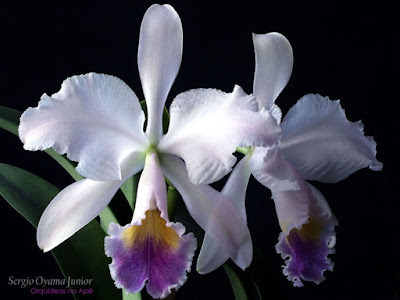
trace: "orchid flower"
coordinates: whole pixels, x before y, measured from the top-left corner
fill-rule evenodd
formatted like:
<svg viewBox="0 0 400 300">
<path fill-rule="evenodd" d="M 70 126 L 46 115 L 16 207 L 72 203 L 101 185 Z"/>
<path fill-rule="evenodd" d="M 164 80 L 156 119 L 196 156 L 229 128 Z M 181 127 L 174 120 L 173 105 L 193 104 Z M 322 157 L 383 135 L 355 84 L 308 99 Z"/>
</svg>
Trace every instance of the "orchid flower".
<svg viewBox="0 0 400 300">
<path fill-rule="evenodd" d="M 257 101 L 244 93 L 237 85 L 231 94 L 213 89 L 197 89 L 182 93 L 175 98 L 170 107 L 170 123 L 167 134 L 163 135 L 162 118 L 165 101 L 178 72 L 182 57 L 183 35 L 181 21 L 175 10 L 170 5 L 153 5 L 146 11 L 141 25 L 138 54 L 138 67 L 147 107 L 147 127 L 144 133 L 145 115 L 135 94 L 122 80 L 112 76 L 93 73 L 71 77 L 64 81 L 60 91 L 50 96 L 43 94 L 37 108 L 28 108 L 20 119 L 19 134 L 26 150 L 43 150 L 51 147 L 60 154 L 66 153 L 69 159 L 79 162 L 76 169 L 85 179 L 72 184 L 60 192 L 51 202 L 41 216 L 37 230 L 37 241 L 40 248 L 49 251 L 67 239 L 93 219 L 105 208 L 124 181 L 143 169 L 138 185 L 136 205 L 131 223 L 123 227 L 116 224 L 110 224 L 105 244 L 105 253 L 113 259 L 110 269 L 117 286 L 134 293 L 142 289 L 147 282 L 147 291 L 154 297 L 164 297 L 170 293 L 171 288 L 179 288 L 185 281 L 196 246 L 196 241 L 192 233 L 184 235 L 185 229 L 182 224 L 171 222 L 168 217 L 165 175 L 181 194 L 189 212 L 197 223 L 243 268 L 250 264 L 252 249 L 250 236 L 246 223 L 230 200 L 206 184 L 218 180 L 231 171 L 236 159 L 232 154 L 238 146 L 266 146 L 274 144 L 280 136 L 280 129 L 271 115 L 266 111 L 258 113 Z"/>
<path fill-rule="evenodd" d="M 281 111 L 274 103 L 277 97 L 286 85 L 291 75 L 293 64 L 293 52 L 290 44 L 284 36 L 278 33 L 254 34 L 253 39 L 255 49 L 256 63 L 253 91 L 260 109 L 269 110 L 281 127 L 282 136 L 279 143 L 271 147 L 252 147 L 234 169 L 221 193 L 230 198 L 245 218 L 245 195 L 248 182 L 251 174 L 262 184 L 271 190 L 280 226 L 282 230 L 276 248 L 286 262 L 283 272 L 295 286 L 303 286 L 301 279 L 318 283 L 324 279 L 322 272 L 333 269 L 333 264 L 327 256 L 334 252 L 336 219 L 323 195 L 314 187 L 304 180 L 312 180 L 334 183 L 344 179 L 357 170 L 367 167 L 375 171 L 382 169 L 382 164 L 376 160 L 376 144 L 372 137 L 364 137 L 362 122 L 349 122 L 338 101 L 333 101 L 318 95 L 307 95 L 302 98 L 289 111 L 281 123 Z M 221 250 L 211 235 L 206 234 L 197 264 L 198 272 L 205 273 L 212 271 L 228 259 L 231 255 Z"/>
</svg>

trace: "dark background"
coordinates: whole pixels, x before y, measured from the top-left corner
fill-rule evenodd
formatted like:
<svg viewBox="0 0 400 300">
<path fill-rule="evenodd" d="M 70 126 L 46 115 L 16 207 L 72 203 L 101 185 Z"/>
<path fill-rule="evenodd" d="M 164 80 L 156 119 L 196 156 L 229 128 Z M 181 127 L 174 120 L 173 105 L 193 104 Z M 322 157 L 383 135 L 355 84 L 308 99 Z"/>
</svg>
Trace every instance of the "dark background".
<svg viewBox="0 0 400 300">
<path fill-rule="evenodd" d="M 276 102 L 285 113 L 305 93 L 319 93 L 332 99 L 340 99 L 350 121 L 364 120 L 366 136 L 374 136 L 378 146 L 378 159 L 384 163 L 384 172 L 374 172 L 364 169 L 335 185 L 315 183 L 328 200 L 338 220 L 336 254 L 330 256 L 335 262 L 334 272 L 325 272 L 327 280 L 319 285 L 308 283 L 301 289 L 292 287 L 281 272 L 282 261 L 274 249 L 279 231 L 274 209 L 268 190 L 252 179 L 247 200 L 249 224 L 255 245 L 262 250 L 270 262 L 272 272 L 285 299 L 399 299 L 400 274 L 399 267 L 399 198 L 395 192 L 399 177 L 395 168 L 399 166 L 398 148 L 398 93 L 394 91 L 398 85 L 398 24 L 395 20 L 395 8 L 382 2 L 364 1 L 361 6 L 343 4 L 328 1 L 317 4 L 305 3 L 295 5 L 286 1 L 245 1 L 241 2 L 205 1 L 170 1 L 181 17 L 184 31 L 184 51 L 181 69 L 170 94 L 169 103 L 175 95 L 192 88 L 213 87 L 231 92 L 234 84 L 240 84 L 247 93 L 251 93 L 254 69 L 254 57 L 251 33 L 282 32 L 293 45 L 295 61 L 291 80 Z M 139 29 L 144 12 L 154 1 L 121 1 L 2 1 L 0 6 L 1 72 L 1 97 L 0 104 L 23 111 L 30 106 L 36 106 L 42 93 L 52 94 L 58 91 L 63 80 L 72 75 L 96 72 L 114 75 L 124 80 L 143 99 L 136 61 Z M 43 254 L 36 245 L 35 230 L 2 199 L 0 204 L 2 233 L 1 294 L 10 293 L 15 297 L 29 298 L 29 291 L 7 285 L 9 275 L 19 278 L 42 276 L 46 278 L 63 278 L 51 254 Z M 73 181 L 46 154 L 25 152 L 19 139 L 1 130 L 1 161 L 26 169 L 47 179 L 61 189 Z M 219 270 L 203 277 L 193 272 L 178 294 L 178 299 L 232 299 L 233 295 L 223 270 Z"/>
</svg>

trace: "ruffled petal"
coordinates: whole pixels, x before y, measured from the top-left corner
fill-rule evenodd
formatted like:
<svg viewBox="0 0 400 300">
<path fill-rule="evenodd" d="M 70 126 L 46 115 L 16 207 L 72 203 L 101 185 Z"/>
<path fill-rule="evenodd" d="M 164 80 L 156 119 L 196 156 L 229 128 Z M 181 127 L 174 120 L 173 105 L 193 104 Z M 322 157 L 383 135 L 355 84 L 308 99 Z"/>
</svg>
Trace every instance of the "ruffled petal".
<svg viewBox="0 0 400 300">
<path fill-rule="evenodd" d="M 170 89 L 178 73 L 182 58 L 183 36 L 181 21 L 175 10 L 169 5 L 162 5 L 154 4 L 146 11 L 141 25 L 138 55 L 138 66 L 144 94 L 148 111 L 148 119 L 146 132 L 152 143 L 156 144 L 162 133 L 162 116 L 165 102 Z"/>
<path fill-rule="evenodd" d="M 287 84 L 291 76 L 293 65 L 293 53 L 292 48 L 288 40 L 280 33 L 272 32 L 274 33 L 262 34 L 253 34 L 253 40 L 255 52 L 256 64 L 253 86 L 253 93 L 259 104 L 260 109 L 263 108 L 270 110 L 276 99 Z"/>
<path fill-rule="evenodd" d="M 298 173 L 298 179 L 301 189 L 294 191 L 289 191 L 273 193 L 273 197 L 280 225 L 282 229 L 276 249 L 285 261 L 283 268 L 283 272 L 287 277 L 297 287 L 303 286 L 302 279 L 308 281 L 312 281 L 318 284 L 325 279 L 323 275 L 325 270 L 333 271 L 333 263 L 327 256 L 334 253 L 334 245 L 336 240 L 334 228 L 337 224 L 337 220 L 332 213 L 327 202 L 321 193 L 315 188 L 305 182 Z"/>
<path fill-rule="evenodd" d="M 107 256 L 112 258 L 112 263 L 109 265 L 112 277 L 115 281 L 117 287 L 122 288 L 131 293 L 139 292 L 146 284 L 148 293 L 154 298 L 164 298 L 171 293 L 171 289 L 177 289 L 184 284 L 187 278 L 186 273 L 190 271 L 192 260 L 197 245 L 193 233 L 182 235 L 185 230 L 182 224 L 178 223 L 167 223 L 158 210 L 150 210 L 146 212 L 146 217 L 140 226 L 129 224 L 123 227 L 112 222 L 109 227 L 109 231 L 110 237 L 106 237 L 105 242 L 105 251 Z"/>
<path fill-rule="evenodd" d="M 382 165 L 376 158 L 376 144 L 372 137 L 364 137 L 363 124 L 359 122 L 354 123 L 347 120 L 344 111 L 341 107 L 339 101 L 331 101 L 326 97 L 310 94 L 303 97 L 291 108 L 282 121 L 282 142 L 281 146 L 285 159 L 293 164 L 307 180 L 315 180 L 333 183 L 340 181 L 361 168 L 368 167 L 375 171 L 382 169 Z"/>
<path fill-rule="evenodd" d="M 273 146 L 273 147 L 264 148 L 258 147 L 254 149 L 249 161 L 249 166 L 252 174 L 259 182 L 271 190 L 277 192 L 289 190 L 296 190 L 300 188 L 297 182 L 297 178 L 294 176 L 288 163 L 284 158 L 281 149 L 278 147 Z"/>
<path fill-rule="evenodd" d="M 282 118 L 282 112 L 279 106 L 275 104 L 274 103 L 270 109 L 269 108 L 269 113 L 273 116 L 276 121 L 278 125 L 280 125 Z"/>
<path fill-rule="evenodd" d="M 148 293 L 154 298 L 163 298 L 170 294 L 172 289 L 178 289 L 187 279 L 186 273 L 190 271 L 192 260 L 197 244 L 193 234 L 191 233 L 184 235 L 185 229 L 182 224 L 169 222 L 167 211 L 167 194 L 165 181 L 159 166 L 156 154 L 147 154 L 145 166 L 138 185 L 136 206 L 132 222 L 124 227 L 114 224 L 110 224 L 109 231 L 110 236 L 105 239 L 105 250 L 107 255 L 113 259 L 109 269 L 117 287 L 126 289 L 130 294 L 140 291 L 146 284 Z"/>
<path fill-rule="evenodd" d="M 244 220 L 247 220 L 245 204 L 245 200 L 247 187 L 250 176 L 250 170 L 248 162 L 249 157 L 245 156 L 237 165 L 232 172 L 222 191 L 222 194 L 229 198 L 235 206 Z M 210 234 L 206 232 L 197 262 L 197 271 L 201 274 L 205 274 L 213 271 L 223 264 L 230 257 L 227 253 L 223 251 L 219 245 L 212 238 Z M 252 258 L 252 251 L 244 253 L 246 257 L 244 265 L 250 265 Z"/>
<path fill-rule="evenodd" d="M 96 217 L 108 204 L 123 182 L 124 181 L 106 181 L 108 182 L 93 181 L 89 179 L 84 179 L 70 185 L 61 191 L 51 202 L 46 208 L 41 217 L 37 229 L 37 241 L 39 248 L 46 252 L 51 250 L 70 237 Z"/>
<path fill-rule="evenodd" d="M 184 162 L 177 157 L 172 155 L 164 154 L 161 158 L 161 166 L 164 173 L 177 189 L 181 195 L 189 212 L 193 218 L 211 237 L 217 243 L 221 250 L 227 253 L 238 266 L 245 270 L 249 263 L 249 253 L 252 253 L 252 245 L 250 233 L 245 220 L 240 214 L 233 204 L 231 200 L 221 193 L 215 190 L 211 187 L 203 184 L 195 185 L 189 180 Z"/>
<path fill-rule="evenodd" d="M 19 130 L 19 136 L 26 150 L 44 150 L 51 147 L 60 154 L 66 153 L 69 159 L 79 162 L 77 170 L 80 174 L 93 180 L 122 180 L 121 172 L 122 162 L 133 153 L 144 151 L 147 146 L 147 141 L 143 131 L 144 115 L 135 93 L 121 80 L 115 77 L 103 74 L 89 73 L 89 74 L 70 77 L 64 81 L 59 92 L 50 97 L 44 94 L 37 108 L 29 108 L 21 115 Z"/>
<path fill-rule="evenodd" d="M 168 133 L 164 136 L 159 145 L 159 151 L 174 154 L 180 157 L 185 161 L 190 180 L 195 184 L 216 182 L 230 171 L 237 159 L 231 154 L 236 151 L 236 147 L 257 146 L 267 146 L 276 143 L 280 136 L 280 129 L 273 117 L 267 111 L 258 112 L 257 103 L 254 98 L 244 93 L 240 87 L 235 86 L 233 93 L 226 93 L 213 89 L 195 89 L 181 94 L 176 97 L 170 107 L 170 123 Z"/>
</svg>

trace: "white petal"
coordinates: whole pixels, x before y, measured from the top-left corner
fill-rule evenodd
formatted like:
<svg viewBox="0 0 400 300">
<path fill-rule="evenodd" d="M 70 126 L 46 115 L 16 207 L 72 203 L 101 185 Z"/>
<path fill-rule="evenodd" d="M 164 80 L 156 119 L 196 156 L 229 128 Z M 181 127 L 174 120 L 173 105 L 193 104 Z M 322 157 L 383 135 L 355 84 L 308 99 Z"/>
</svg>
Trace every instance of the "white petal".
<svg viewBox="0 0 400 300">
<path fill-rule="evenodd" d="M 89 179 L 84 179 L 70 185 L 64 189 L 52 200 L 43 213 L 40 219 L 37 230 L 37 240 L 38 246 L 46 252 L 51 250 L 70 237 L 96 217 L 108 204 L 123 182 L 121 181 L 106 181 L 108 182 L 93 181 Z"/>
<path fill-rule="evenodd" d="M 255 50 L 256 62 L 256 67 L 253 86 L 253 93 L 259 103 L 259 107 L 269 110 L 278 96 L 287 84 L 291 76 L 293 65 L 293 53 L 292 48 L 288 40 L 283 35 L 273 32 L 275 33 L 261 34 L 253 34 L 253 41 Z"/>
<path fill-rule="evenodd" d="M 230 199 L 244 219 L 245 220 L 247 219 L 245 205 L 245 199 L 248 182 L 251 174 L 248 163 L 248 157 L 246 156 L 239 162 L 230 175 L 221 193 Z M 223 251 L 219 245 L 212 238 L 210 234 L 206 231 L 205 235 L 200 253 L 197 262 L 197 269 L 200 274 L 206 274 L 216 269 L 224 263 L 230 257 L 227 253 Z M 248 251 L 242 255 L 246 257 L 245 261 L 245 265 L 250 265 L 252 258 L 252 252 Z"/>
<path fill-rule="evenodd" d="M 299 189 L 297 180 L 292 173 L 287 161 L 284 158 L 281 149 L 274 146 L 270 148 L 265 148 L 257 147 L 253 152 L 250 158 L 249 165 L 253 176 L 262 184 L 274 192 L 279 192 L 289 190 L 295 190 Z"/>
<path fill-rule="evenodd" d="M 292 228 L 300 228 L 303 224 L 308 222 L 310 205 L 311 201 L 310 191 L 308 187 L 308 184 L 294 168 L 289 162 L 287 165 L 291 170 L 292 173 L 296 178 L 299 185 L 299 189 L 295 190 L 288 190 L 282 191 L 278 189 L 276 190 L 271 190 L 280 226 L 283 232 L 285 233 L 289 232 Z"/>
<path fill-rule="evenodd" d="M 162 133 L 162 115 L 166 99 L 170 89 L 178 73 L 182 58 L 183 36 L 181 21 L 175 10 L 169 5 L 162 5 L 154 4 L 146 11 L 141 25 L 138 55 L 138 66 L 144 94 L 148 111 L 148 123 L 146 132 L 152 143 L 157 143 Z"/>
<path fill-rule="evenodd" d="M 280 125 L 282 118 L 282 112 L 280 108 L 280 107 L 275 104 L 273 104 L 269 111 L 269 112 L 275 119 L 278 125 Z"/>
<path fill-rule="evenodd" d="M 170 107 L 170 123 L 168 133 L 164 136 L 159 145 L 159 151 L 174 154 L 185 160 L 190 180 L 194 183 L 211 183 L 220 179 L 230 171 L 237 159 L 231 154 L 236 151 L 236 147 L 257 146 L 265 146 L 273 144 L 279 139 L 280 129 L 273 117 L 266 111 L 258 112 L 257 103 L 253 97 L 246 95 L 240 87 L 236 86 L 232 94 L 213 89 L 195 89 L 181 94 L 176 97 Z"/>
<path fill-rule="evenodd" d="M 161 165 L 164 173 L 181 194 L 184 201 L 189 212 L 195 221 L 210 235 L 213 240 L 217 242 L 222 251 L 226 252 L 238 266 L 243 269 L 248 266 L 248 252 L 252 253 L 252 245 L 250 233 L 244 219 L 229 199 L 221 193 L 215 190 L 211 187 L 203 184 L 195 185 L 189 180 L 185 166 L 183 161 L 172 155 L 166 155 L 161 156 Z"/>
<path fill-rule="evenodd" d="M 271 190 L 279 222 L 283 232 L 288 232 L 293 228 L 300 228 L 303 224 L 307 223 L 309 218 L 313 218 L 323 216 L 325 216 L 330 219 L 334 220 L 335 226 L 337 222 L 324 196 L 314 187 L 305 181 L 301 174 L 288 162 L 288 165 L 299 186 L 298 190 L 281 191 L 277 190 Z"/>
<path fill-rule="evenodd" d="M 169 223 L 167 204 L 167 189 L 164 177 L 155 153 L 151 153 L 146 156 L 145 166 L 140 178 L 138 185 L 136 201 L 132 224 L 136 225 L 140 225 L 142 220 L 146 218 L 146 211 L 156 209 L 160 210 L 162 219 L 163 218 Z"/>
<path fill-rule="evenodd" d="M 286 160 L 292 163 L 306 179 L 327 182 L 338 182 L 361 168 L 368 167 L 373 170 L 382 170 L 382 164 L 376 160 L 376 144 L 372 137 L 364 137 L 363 124 L 359 122 L 354 123 L 347 120 L 345 114 L 338 101 L 332 101 L 325 97 L 310 94 L 301 98 L 289 111 L 282 121 L 282 149 Z"/>
<path fill-rule="evenodd" d="M 245 204 L 246 192 L 249 180 L 251 174 L 249 166 L 249 156 L 244 156 L 235 167 L 229 177 L 222 190 L 222 194 L 229 198 L 238 210 L 241 215 L 246 222 L 247 218 Z"/>
<path fill-rule="evenodd" d="M 84 179 L 70 185 L 61 191 L 56 196 L 45 209 L 39 221 L 37 232 L 37 238 L 38 246 L 46 252 L 52 249 L 70 237 L 96 217 L 108 204 L 119 188 L 126 179 L 140 171 L 143 167 L 143 156 L 134 158 L 123 164 L 122 172 L 122 180 L 116 181 L 93 181 L 89 179 Z"/>
<path fill-rule="evenodd" d="M 101 74 L 90 73 L 85 75 L 73 76 L 64 81 L 59 92 L 50 97 L 44 94 L 37 108 L 30 108 L 25 111 L 20 120 L 19 135 L 27 150 L 42 150 L 52 147 L 60 154 L 67 153 L 68 158 L 74 161 L 79 161 L 77 171 L 82 175 L 94 180 L 122 180 L 121 170 L 122 162 L 135 152 L 144 151 L 147 146 L 147 141 L 143 132 L 144 114 L 134 92 L 121 80 L 112 76 Z"/>
</svg>

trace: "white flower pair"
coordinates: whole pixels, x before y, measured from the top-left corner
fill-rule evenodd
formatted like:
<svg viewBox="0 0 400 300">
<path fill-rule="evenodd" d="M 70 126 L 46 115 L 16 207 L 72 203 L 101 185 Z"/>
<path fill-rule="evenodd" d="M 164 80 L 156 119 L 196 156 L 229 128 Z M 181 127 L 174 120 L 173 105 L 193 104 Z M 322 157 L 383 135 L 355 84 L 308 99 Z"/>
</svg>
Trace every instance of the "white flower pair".
<svg viewBox="0 0 400 300">
<path fill-rule="evenodd" d="M 166 99 L 181 64 L 183 39 L 181 20 L 170 5 L 153 5 L 147 11 L 141 24 L 138 58 L 139 72 L 147 107 L 147 124 L 144 132 L 145 115 L 134 92 L 121 80 L 112 76 L 93 73 L 71 77 L 64 81 L 59 92 L 51 96 L 43 95 L 37 108 L 29 108 L 21 117 L 19 134 L 26 150 L 43 150 L 50 147 L 78 162 L 77 171 L 86 178 L 67 187 L 56 196 L 45 210 L 38 225 L 37 236 L 38 245 L 45 251 L 49 251 L 71 236 L 98 215 L 107 205 L 125 180 L 143 170 L 138 186 L 136 205 L 131 223 L 123 227 L 111 223 L 105 245 L 106 254 L 112 257 L 111 273 L 118 287 L 122 287 L 133 293 L 142 289 L 147 280 L 147 290 L 154 297 L 166 297 L 172 288 L 179 288 L 185 281 L 197 245 L 193 233 L 186 234 L 182 224 L 170 222 L 167 210 L 167 191 L 164 176 L 176 187 L 192 217 L 207 232 L 196 268 L 202 273 L 210 272 L 230 258 L 244 270 L 252 261 L 252 245 L 250 233 L 247 227 L 244 205 L 247 183 L 251 173 L 264 185 L 271 189 L 282 231 L 277 249 L 284 257 L 291 256 L 284 272 L 297 285 L 301 285 L 301 278 L 318 282 L 322 280 L 322 272 L 332 267 L 326 255 L 332 252 L 335 220 L 323 196 L 303 179 L 337 182 L 364 166 L 377 171 L 382 166 L 375 158 L 375 144 L 372 138 L 364 137 L 361 123 L 349 123 L 338 103 L 316 95 L 306 95 L 291 109 L 281 123 L 281 110 L 273 103 L 289 80 L 293 64 L 292 48 L 286 38 L 277 33 L 253 36 L 256 55 L 256 66 L 253 95 L 247 95 L 237 85 L 231 94 L 213 89 L 196 89 L 179 94 L 170 105 L 170 121 L 167 133 L 163 136 L 162 117 Z M 222 192 L 218 191 L 207 185 L 220 179 L 231 171 L 237 160 L 232 154 L 239 147 L 248 147 L 248 153 L 236 166 Z M 319 259 L 312 261 L 302 250 L 306 249 Z"/>
</svg>

